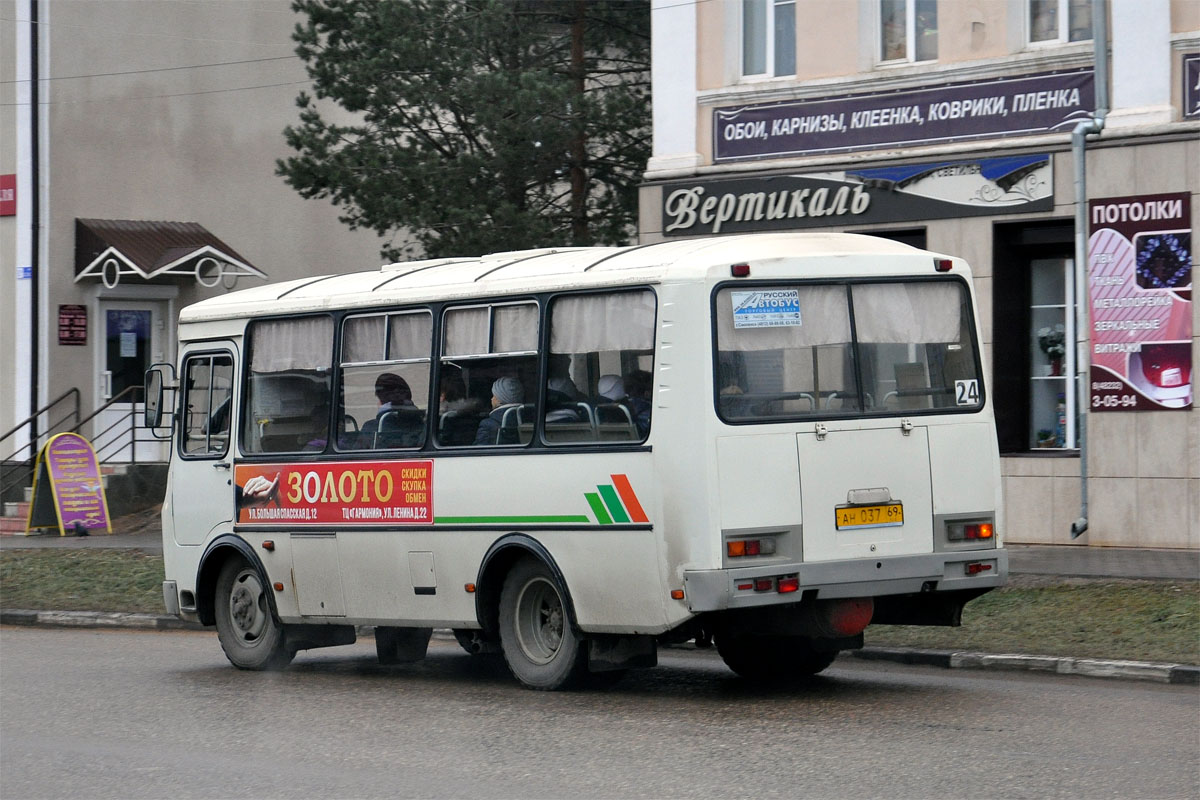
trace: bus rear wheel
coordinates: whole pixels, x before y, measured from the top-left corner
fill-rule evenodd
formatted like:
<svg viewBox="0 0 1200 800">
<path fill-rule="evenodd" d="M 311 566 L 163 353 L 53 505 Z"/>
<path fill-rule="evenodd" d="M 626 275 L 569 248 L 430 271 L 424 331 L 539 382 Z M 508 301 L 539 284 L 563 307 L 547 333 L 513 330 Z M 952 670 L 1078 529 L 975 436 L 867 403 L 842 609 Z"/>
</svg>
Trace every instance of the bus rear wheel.
<svg viewBox="0 0 1200 800">
<path fill-rule="evenodd" d="M 814 649 L 811 639 L 794 636 L 756 636 L 725 633 L 716 637 L 717 650 L 728 667 L 742 677 L 758 680 L 777 681 L 798 680 L 815 675 L 830 666 L 837 656 L 837 650 L 825 651 Z"/>
<path fill-rule="evenodd" d="M 506 577 L 501 593 L 499 611 L 500 639 L 505 660 L 512 674 L 526 687 L 537 690 L 554 690 L 579 684 L 587 675 L 587 648 L 573 631 L 564 600 L 565 593 L 545 563 L 531 559 L 525 559 L 518 562 Z"/>
<path fill-rule="evenodd" d="M 250 670 L 276 670 L 288 666 L 296 652 L 287 647 L 283 629 L 272 614 L 263 579 L 258 570 L 241 556 L 226 560 L 218 576 L 214 604 L 218 639 L 229 661 L 238 668 Z"/>
</svg>

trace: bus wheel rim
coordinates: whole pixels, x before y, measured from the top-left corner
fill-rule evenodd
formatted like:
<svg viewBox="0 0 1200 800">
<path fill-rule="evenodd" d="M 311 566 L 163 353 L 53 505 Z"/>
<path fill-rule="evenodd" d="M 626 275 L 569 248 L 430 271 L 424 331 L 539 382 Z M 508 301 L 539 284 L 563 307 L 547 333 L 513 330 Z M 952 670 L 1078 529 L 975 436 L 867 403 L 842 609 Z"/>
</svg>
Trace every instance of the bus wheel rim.
<svg viewBox="0 0 1200 800">
<path fill-rule="evenodd" d="M 557 654 L 562 643 L 565 619 L 561 599 L 555 587 L 545 579 L 539 577 L 531 580 L 524 585 L 518 595 L 516 606 L 516 631 L 518 642 L 525 657 L 536 664 L 542 665 L 551 662 Z"/>
<path fill-rule="evenodd" d="M 268 625 L 269 619 L 263 587 L 256 574 L 249 569 L 239 574 L 235 580 L 230 595 L 229 616 L 240 641 L 245 645 L 253 646 L 259 642 Z"/>
</svg>

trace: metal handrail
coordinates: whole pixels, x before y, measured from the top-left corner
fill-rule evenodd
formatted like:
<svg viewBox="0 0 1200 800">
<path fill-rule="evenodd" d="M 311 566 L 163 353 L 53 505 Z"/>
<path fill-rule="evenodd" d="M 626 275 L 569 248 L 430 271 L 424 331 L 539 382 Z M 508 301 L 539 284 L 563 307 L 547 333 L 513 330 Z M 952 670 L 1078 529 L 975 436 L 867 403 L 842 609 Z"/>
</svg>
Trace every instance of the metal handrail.
<svg viewBox="0 0 1200 800">
<path fill-rule="evenodd" d="M 73 406 L 66 415 L 54 421 L 43 431 L 0 461 L 0 498 L 5 497 L 12 488 L 27 479 L 33 468 L 40 443 L 73 418 L 78 426 L 80 399 L 79 388 L 72 387 L 37 410 L 23 421 L 0 437 L 1 443 L 24 428 L 31 425 L 43 415 L 48 414 L 67 398 L 72 397 L 74 401 Z M 23 454 L 27 449 L 30 453 L 27 457 Z"/>
<path fill-rule="evenodd" d="M 143 390 L 144 386 L 138 385 L 133 386 L 129 386 L 113 397 L 86 417 L 80 420 L 71 431 L 78 433 L 84 424 L 90 421 L 104 411 L 108 409 L 127 395 L 132 395 Z M 135 400 L 129 400 L 128 402 L 138 402 Z"/>
<path fill-rule="evenodd" d="M 95 418 L 118 402 L 126 402 L 130 404 L 130 409 L 126 414 L 117 418 L 103 430 L 94 433 L 91 439 L 98 463 L 103 464 L 114 458 L 123 451 L 127 445 L 130 449 L 130 463 L 136 463 L 137 427 L 137 414 L 135 406 L 138 401 L 137 396 L 144 390 L 144 386 L 136 385 L 127 387 L 78 423 L 74 430 L 78 433 L 83 425 Z M 123 425 L 127 418 L 129 422 L 129 440 L 126 445 L 118 436 L 108 441 L 102 441 L 103 437 Z M 115 451 L 108 452 L 112 446 L 116 446 Z"/>
<path fill-rule="evenodd" d="M 36 418 L 50 410 L 63 400 L 69 396 L 74 396 L 74 408 L 73 415 L 77 420 L 79 416 L 80 393 L 78 388 L 73 387 L 60 395 L 56 398 L 37 410 L 23 421 L 0 437 L 0 443 L 7 439 L 23 428 L 33 423 Z"/>
</svg>

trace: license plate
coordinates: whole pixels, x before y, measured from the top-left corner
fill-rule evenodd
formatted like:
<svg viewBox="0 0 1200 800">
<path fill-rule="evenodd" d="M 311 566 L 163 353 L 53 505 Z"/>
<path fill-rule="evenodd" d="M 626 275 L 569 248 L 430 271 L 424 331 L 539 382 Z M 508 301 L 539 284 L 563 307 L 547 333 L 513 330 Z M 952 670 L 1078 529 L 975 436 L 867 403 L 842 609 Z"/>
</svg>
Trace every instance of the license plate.
<svg viewBox="0 0 1200 800">
<path fill-rule="evenodd" d="M 835 509 L 835 521 L 837 530 L 899 526 L 903 525 L 903 514 L 902 503 L 896 503 L 875 505 L 840 507 Z"/>
</svg>

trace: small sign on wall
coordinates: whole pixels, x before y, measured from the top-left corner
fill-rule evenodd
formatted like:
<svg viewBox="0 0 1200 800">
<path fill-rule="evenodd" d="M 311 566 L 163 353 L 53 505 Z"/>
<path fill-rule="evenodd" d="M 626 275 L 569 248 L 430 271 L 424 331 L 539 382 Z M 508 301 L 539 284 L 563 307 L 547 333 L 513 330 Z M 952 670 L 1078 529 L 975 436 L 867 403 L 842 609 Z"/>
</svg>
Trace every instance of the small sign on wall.
<svg viewBox="0 0 1200 800">
<path fill-rule="evenodd" d="M 1184 54 L 1182 59 L 1183 93 L 1182 91 L 1183 116 L 1189 119 L 1200 118 L 1200 53 Z"/>
<path fill-rule="evenodd" d="M 58 343 L 65 346 L 74 345 L 87 345 L 87 312 L 86 305 L 59 305 L 58 312 Z"/>
<path fill-rule="evenodd" d="M 0 174 L 0 216 L 15 216 L 17 212 L 16 193 L 16 174 Z"/>
</svg>

